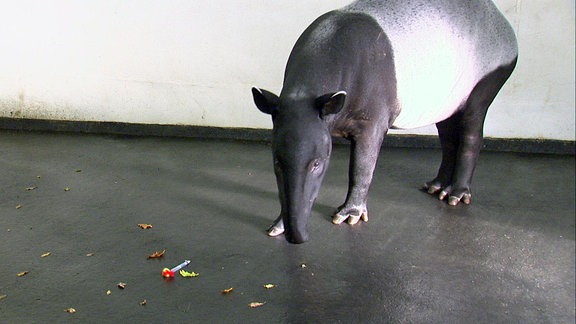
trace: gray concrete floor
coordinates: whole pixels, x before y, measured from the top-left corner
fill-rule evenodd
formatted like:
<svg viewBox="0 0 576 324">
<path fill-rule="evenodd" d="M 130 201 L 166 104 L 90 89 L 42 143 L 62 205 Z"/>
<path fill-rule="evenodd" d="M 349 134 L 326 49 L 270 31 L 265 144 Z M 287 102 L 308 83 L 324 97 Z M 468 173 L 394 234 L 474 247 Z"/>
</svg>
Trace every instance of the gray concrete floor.
<svg viewBox="0 0 576 324">
<path fill-rule="evenodd" d="M 330 168 L 309 223 L 310 241 L 301 245 L 290 245 L 282 238 L 268 238 L 264 231 L 279 212 L 270 149 L 267 144 L 167 138 L 138 138 L 66 134 L 19 133 L 0 131 L 0 322 L 13 323 L 74 322 L 235 323 L 574 323 L 575 309 L 575 156 L 533 155 L 483 152 L 476 170 L 473 205 L 452 207 L 418 190 L 423 182 L 433 177 L 440 158 L 439 150 L 415 149 L 383 149 L 370 194 L 370 221 L 356 226 L 330 224 L 330 215 L 345 197 L 347 185 L 348 146 L 335 146 Z M 187 270 L 200 273 L 200 277 L 164 280 L 160 270 L 180 264 L 185 258 L 192 261 Z M 162 259 L 146 259 L 150 253 L 167 249 Z M 139 229 L 138 223 L 152 223 L 153 229 Z M 249 308 L 250 302 L 266 302 L 262 307 Z M 223 295 L 220 291 L 233 287 L 231 294 Z M 122 290 L 116 286 L 120 281 L 128 285 Z M 262 286 L 268 283 L 276 285 L 270 290 Z M 66 313 L 67 308 L 75 308 L 77 313 Z"/>
</svg>

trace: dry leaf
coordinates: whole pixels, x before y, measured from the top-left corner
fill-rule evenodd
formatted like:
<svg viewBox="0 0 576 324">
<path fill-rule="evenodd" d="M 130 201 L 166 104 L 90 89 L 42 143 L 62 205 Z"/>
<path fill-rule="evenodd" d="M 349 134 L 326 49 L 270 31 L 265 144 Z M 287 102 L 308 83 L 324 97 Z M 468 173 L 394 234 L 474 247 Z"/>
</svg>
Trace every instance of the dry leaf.
<svg viewBox="0 0 576 324">
<path fill-rule="evenodd" d="M 125 288 L 127 284 L 123 282 L 119 282 L 117 285 L 118 288 L 121 289 L 125 289 Z"/>
<path fill-rule="evenodd" d="M 227 294 L 231 293 L 234 289 L 235 288 L 231 287 L 230 288 L 222 290 L 221 293 L 223 294 Z"/>
<path fill-rule="evenodd" d="M 267 289 L 271 289 L 275 287 L 277 287 L 273 284 L 265 284 L 263 287 Z"/>
<path fill-rule="evenodd" d="M 260 307 L 266 304 L 266 302 L 251 302 L 249 305 L 250 308 L 255 308 Z"/>
<path fill-rule="evenodd" d="M 8 297 L 7 296 L 7 295 L 0 295 L 0 301 Z"/>
<path fill-rule="evenodd" d="M 51 255 L 51 252 L 47 252 L 43 254 L 40 256 L 43 258 Z"/>
<path fill-rule="evenodd" d="M 107 290 L 106 293 L 107 295 L 111 295 L 112 292 L 109 290 Z"/>
<path fill-rule="evenodd" d="M 19 273 L 18 272 L 17 276 L 20 277 L 27 275 L 29 273 L 28 271 L 24 271 Z"/>
<path fill-rule="evenodd" d="M 37 189 L 37 187 L 36 186 L 33 186 L 25 188 L 26 191 L 29 191 Z"/>
<path fill-rule="evenodd" d="M 23 205 L 19 204 L 15 206 L 16 209 L 20 209 L 23 207 L 21 206 Z"/>
<path fill-rule="evenodd" d="M 90 253 L 86 254 L 86 257 L 90 257 L 94 255 L 94 253 Z"/>
<path fill-rule="evenodd" d="M 145 299 L 141 301 L 140 304 L 140 305 L 145 306 L 147 304 L 147 300 Z"/>
<path fill-rule="evenodd" d="M 160 258 L 161 257 L 165 254 L 166 250 L 164 249 L 163 251 L 159 252 L 158 251 L 153 253 L 148 256 L 148 259 L 156 258 Z"/>
<path fill-rule="evenodd" d="M 69 308 L 65 310 L 66 312 L 71 313 L 75 313 L 76 311 L 77 310 L 73 308 Z"/>
<path fill-rule="evenodd" d="M 153 227 L 151 224 L 138 224 L 139 227 L 143 229 L 149 229 Z"/>
<path fill-rule="evenodd" d="M 70 187 L 66 187 L 65 186 L 64 191 L 69 191 L 72 189 Z"/>
<path fill-rule="evenodd" d="M 201 274 L 193 272 L 188 272 L 184 270 L 180 270 L 179 272 L 182 277 L 197 277 Z"/>
</svg>

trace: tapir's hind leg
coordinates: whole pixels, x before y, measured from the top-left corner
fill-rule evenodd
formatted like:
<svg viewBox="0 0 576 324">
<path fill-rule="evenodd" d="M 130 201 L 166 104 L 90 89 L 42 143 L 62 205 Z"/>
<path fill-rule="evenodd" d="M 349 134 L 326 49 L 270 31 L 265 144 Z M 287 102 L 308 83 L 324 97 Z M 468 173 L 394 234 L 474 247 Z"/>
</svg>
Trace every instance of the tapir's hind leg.
<svg viewBox="0 0 576 324">
<path fill-rule="evenodd" d="M 442 150 L 442 161 L 437 175 L 435 179 L 425 184 L 425 189 L 431 194 L 438 194 L 439 199 L 444 200 L 447 196 L 449 205 L 456 205 L 461 201 L 466 204 L 471 204 L 471 193 L 470 186 L 479 153 L 481 149 L 483 138 L 483 126 L 488 108 L 503 85 L 513 71 L 516 61 L 507 66 L 502 67 L 489 74 L 478 83 L 463 106 L 461 110 L 451 117 L 436 124 L 440 139 Z"/>
</svg>

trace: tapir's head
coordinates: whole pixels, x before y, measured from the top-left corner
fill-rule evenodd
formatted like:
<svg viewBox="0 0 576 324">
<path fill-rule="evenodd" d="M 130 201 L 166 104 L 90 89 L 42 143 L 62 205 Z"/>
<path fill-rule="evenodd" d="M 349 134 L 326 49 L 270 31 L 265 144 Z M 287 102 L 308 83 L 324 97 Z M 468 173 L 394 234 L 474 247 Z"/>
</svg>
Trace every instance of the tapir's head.
<svg viewBox="0 0 576 324">
<path fill-rule="evenodd" d="M 272 116 L 273 124 L 273 132 L 272 145 L 274 166 L 281 204 L 281 215 L 287 240 L 293 243 L 302 243 L 308 239 L 307 222 L 314 202 L 317 196 L 328 165 L 331 152 L 331 136 L 326 118 L 330 115 L 339 112 L 343 107 L 346 95 L 344 91 L 317 96 L 295 96 L 279 97 L 265 90 L 254 88 L 252 90 L 255 103 L 259 110 Z"/>
</svg>

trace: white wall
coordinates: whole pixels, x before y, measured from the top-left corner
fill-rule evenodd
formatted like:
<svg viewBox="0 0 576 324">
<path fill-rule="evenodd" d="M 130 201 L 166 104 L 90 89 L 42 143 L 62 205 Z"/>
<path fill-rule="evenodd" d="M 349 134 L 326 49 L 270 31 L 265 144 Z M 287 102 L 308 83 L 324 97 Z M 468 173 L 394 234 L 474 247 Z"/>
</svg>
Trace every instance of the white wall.
<svg viewBox="0 0 576 324">
<path fill-rule="evenodd" d="M 306 26 L 322 13 L 347 4 L 349 0 L 315 0 L 268 1 L 264 0 L 176 1 L 136 0 L 132 1 L 0 0 L 0 117 L 6 117 L 216 126 L 229 127 L 271 128 L 270 119 L 256 110 L 252 102 L 250 88 L 254 85 L 279 92 L 287 57 L 296 39 Z M 497 4 L 510 20 L 518 34 L 521 54 L 516 72 L 502 91 L 489 112 L 485 134 L 492 137 L 537 138 L 574 140 L 575 134 L 575 67 L 574 0 L 497 0 Z M 435 128 L 429 127 L 409 132 L 435 134 Z"/>
</svg>

